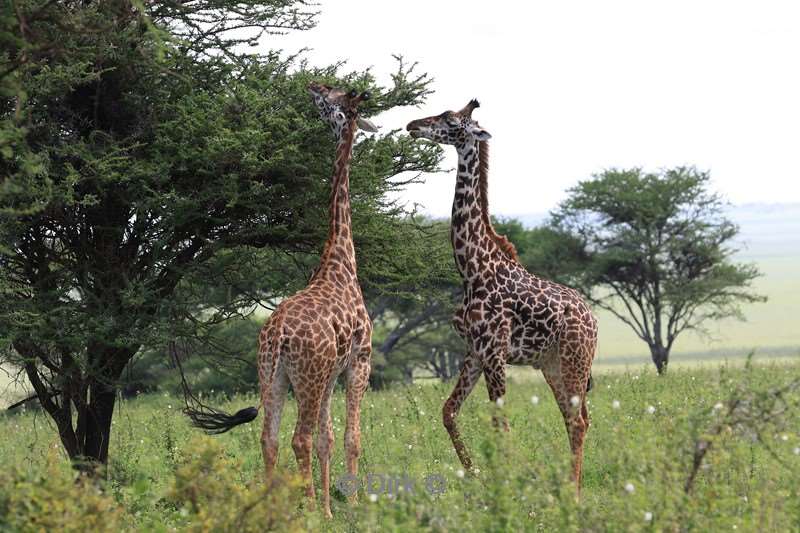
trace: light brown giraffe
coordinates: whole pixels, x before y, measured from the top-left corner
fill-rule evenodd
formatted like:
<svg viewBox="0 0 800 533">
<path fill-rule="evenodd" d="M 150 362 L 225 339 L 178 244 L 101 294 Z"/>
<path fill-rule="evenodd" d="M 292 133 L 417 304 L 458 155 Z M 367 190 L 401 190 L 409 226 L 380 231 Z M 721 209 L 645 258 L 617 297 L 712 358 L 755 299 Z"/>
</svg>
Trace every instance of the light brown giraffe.
<svg viewBox="0 0 800 533">
<path fill-rule="evenodd" d="M 530 274 L 520 263 L 513 244 L 493 230 L 488 210 L 488 141 L 490 134 L 472 119 L 472 111 L 480 105 L 474 99 L 458 112 L 447 111 L 439 115 L 413 121 L 406 127 L 412 136 L 455 146 L 458 154 L 458 167 L 451 223 L 451 238 L 455 261 L 464 283 L 463 301 L 453 317 L 454 328 L 467 341 L 468 349 L 456 386 L 443 407 L 443 421 L 465 470 L 472 468 L 471 460 L 460 436 L 455 417 L 480 376 L 484 375 L 490 400 L 496 403 L 506 392 L 505 365 L 530 365 L 541 370 L 555 397 L 564 418 L 573 455 L 573 477 L 580 490 L 584 437 L 589 425 L 585 396 L 591 385 L 591 365 L 596 351 L 597 323 L 587 304 L 575 290 Z"/>
<path fill-rule="evenodd" d="M 310 502 L 314 506 L 314 490 L 312 480 L 312 433 L 318 428 L 316 451 L 320 463 L 324 514 L 330 518 L 330 461 L 334 437 L 330 411 L 332 394 L 338 375 L 344 374 L 346 382 L 346 411 L 345 448 L 348 474 L 356 477 L 360 452 L 360 402 L 368 384 L 370 369 L 372 325 L 365 306 L 358 280 L 352 233 L 349 191 L 349 169 L 357 127 L 376 132 L 375 126 L 365 119 L 358 117 L 358 104 L 370 96 L 366 93 L 348 92 L 311 82 L 309 89 L 321 116 L 332 127 L 337 140 L 330 206 L 330 227 L 319 265 L 306 288 L 280 303 L 262 329 L 259 338 L 259 376 L 261 387 L 261 405 L 264 409 L 262 447 L 267 479 L 271 479 L 278 455 L 278 436 L 283 405 L 290 383 L 298 403 L 298 414 L 292 445 Z M 231 416 L 193 417 L 196 425 L 217 434 L 256 417 L 256 408 L 249 408 Z"/>
</svg>

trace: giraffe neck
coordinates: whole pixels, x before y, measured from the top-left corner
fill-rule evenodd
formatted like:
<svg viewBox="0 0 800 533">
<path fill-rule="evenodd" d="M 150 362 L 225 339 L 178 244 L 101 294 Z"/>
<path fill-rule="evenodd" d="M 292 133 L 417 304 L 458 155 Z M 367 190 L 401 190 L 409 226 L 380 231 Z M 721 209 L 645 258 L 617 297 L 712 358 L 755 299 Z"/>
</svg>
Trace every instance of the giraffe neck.
<svg viewBox="0 0 800 533">
<path fill-rule="evenodd" d="M 334 270 L 340 274 L 344 272 L 356 277 L 356 265 L 354 248 L 351 229 L 351 214 L 349 184 L 349 174 L 352 151 L 355 135 L 355 121 L 344 127 L 337 142 L 330 202 L 330 218 L 328 238 L 323 249 L 319 269 L 316 276 L 325 276 Z"/>
<path fill-rule="evenodd" d="M 481 165 L 487 165 L 487 160 L 481 161 L 481 157 L 488 157 L 488 147 L 477 141 L 470 141 L 457 147 L 458 155 L 458 167 L 451 222 L 451 238 L 457 269 L 466 280 L 475 276 L 488 265 L 488 259 L 498 250 L 497 235 L 491 225 L 488 210 L 487 188 L 481 185 Z"/>
</svg>

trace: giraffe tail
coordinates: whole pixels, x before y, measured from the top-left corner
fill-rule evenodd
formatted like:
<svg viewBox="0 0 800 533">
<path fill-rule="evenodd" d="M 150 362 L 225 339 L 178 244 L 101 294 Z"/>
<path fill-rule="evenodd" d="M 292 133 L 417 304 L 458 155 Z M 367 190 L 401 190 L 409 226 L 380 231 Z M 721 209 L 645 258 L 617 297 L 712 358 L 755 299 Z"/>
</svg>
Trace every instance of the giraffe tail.
<svg viewBox="0 0 800 533">
<path fill-rule="evenodd" d="M 239 425 L 251 422 L 256 418 L 261 407 L 265 404 L 266 387 L 262 387 L 261 401 L 258 407 L 253 406 L 242 409 L 233 414 L 229 414 L 203 404 L 190 392 L 185 380 L 181 369 L 182 382 L 187 406 L 183 411 L 191 420 L 193 426 L 202 429 L 208 434 L 222 434 Z M 272 354 L 268 380 L 269 384 L 273 381 L 278 365 L 280 349 L 283 343 L 282 324 L 277 317 L 271 322 L 272 333 L 269 337 L 268 354 Z"/>
<path fill-rule="evenodd" d="M 245 408 L 238 411 L 232 415 L 207 406 L 198 407 L 188 407 L 183 410 L 185 414 L 190 417 L 193 426 L 202 429 L 208 434 L 222 434 L 239 425 L 250 422 L 256 418 L 258 414 L 258 408 L 254 406 Z"/>
</svg>

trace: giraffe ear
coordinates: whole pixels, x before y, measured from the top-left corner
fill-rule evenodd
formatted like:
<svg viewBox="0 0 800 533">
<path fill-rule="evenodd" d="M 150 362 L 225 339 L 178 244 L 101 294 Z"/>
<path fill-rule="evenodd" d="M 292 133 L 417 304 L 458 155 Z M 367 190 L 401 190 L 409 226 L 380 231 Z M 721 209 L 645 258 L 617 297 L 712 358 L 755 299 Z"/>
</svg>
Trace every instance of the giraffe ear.
<svg viewBox="0 0 800 533">
<path fill-rule="evenodd" d="M 369 132 L 377 132 L 378 130 L 377 126 L 373 123 L 367 119 L 358 116 L 357 121 L 357 126 L 362 130 Z"/>
<path fill-rule="evenodd" d="M 467 127 L 468 132 L 472 134 L 477 140 L 482 141 L 486 141 L 492 138 L 490 133 L 486 130 L 476 124 L 473 124 Z"/>
</svg>

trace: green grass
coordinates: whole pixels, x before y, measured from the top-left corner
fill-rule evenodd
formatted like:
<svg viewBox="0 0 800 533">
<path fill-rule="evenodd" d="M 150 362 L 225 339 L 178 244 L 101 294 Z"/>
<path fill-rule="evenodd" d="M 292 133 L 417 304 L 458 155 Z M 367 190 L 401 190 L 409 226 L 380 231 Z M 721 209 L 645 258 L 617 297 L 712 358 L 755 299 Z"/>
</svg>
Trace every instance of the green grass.
<svg viewBox="0 0 800 533">
<path fill-rule="evenodd" d="M 749 373 L 743 368 L 677 369 L 660 379 L 647 366 L 632 372 L 598 373 L 589 397 L 592 426 L 587 437 L 582 498 L 577 502 L 568 479 L 569 457 L 565 428 L 548 387 L 539 380 L 514 379 L 501 410 L 509 418 L 511 433 L 494 432 L 489 418 L 498 408 L 487 401 L 484 384 L 479 383 L 458 417 L 462 431 L 479 471 L 475 478 L 457 476 L 460 466 L 441 422 L 440 409 L 452 385 L 435 383 L 367 393 L 363 402 L 361 474 L 406 474 L 416 483 L 416 493 L 370 501 L 362 492 L 358 506 L 350 507 L 339 493 L 334 494 L 333 520 L 327 523 L 314 511 L 297 511 L 295 527 L 301 530 L 327 528 L 335 531 L 484 530 L 600 531 L 719 530 L 760 531 L 797 530 L 800 520 L 800 412 L 791 409 L 761 429 L 762 443 L 743 425 L 723 424 L 701 466 L 693 492 L 687 496 L 682 489 L 691 468 L 697 438 L 719 426 L 735 388 L 747 380 L 747 390 L 768 390 L 800 374 L 800 365 L 757 364 Z M 178 469 L 199 452 L 203 440 L 180 413 L 181 399 L 154 395 L 120 403 L 114 420 L 108 490 L 122 508 L 124 526 L 136 530 L 164 530 L 190 527 L 197 515 L 169 497 Z M 52 476 L 53 463 L 64 476 L 69 470 L 51 426 L 42 412 L 0 416 L 0 455 L 5 465 L 16 465 L 16 478 Z M 237 484 L 261 479 L 260 419 L 215 438 Z M 331 474 L 334 479 L 344 474 L 343 452 L 344 396 L 338 391 L 333 401 L 336 442 Z M 279 467 L 292 471 L 296 468 L 290 442 L 296 411 L 291 399 L 284 410 Z M 436 497 L 426 493 L 424 479 L 431 474 L 444 476 L 447 492 Z M 254 395 L 224 404 L 230 410 L 253 404 Z M 297 506 L 289 504 L 279 512 L 291 515 Z M 533 394 L 541 398 L 537 406 L 530 402 Z M 795 391 L 788 401 L 800 401 Z"/>
</svg>

